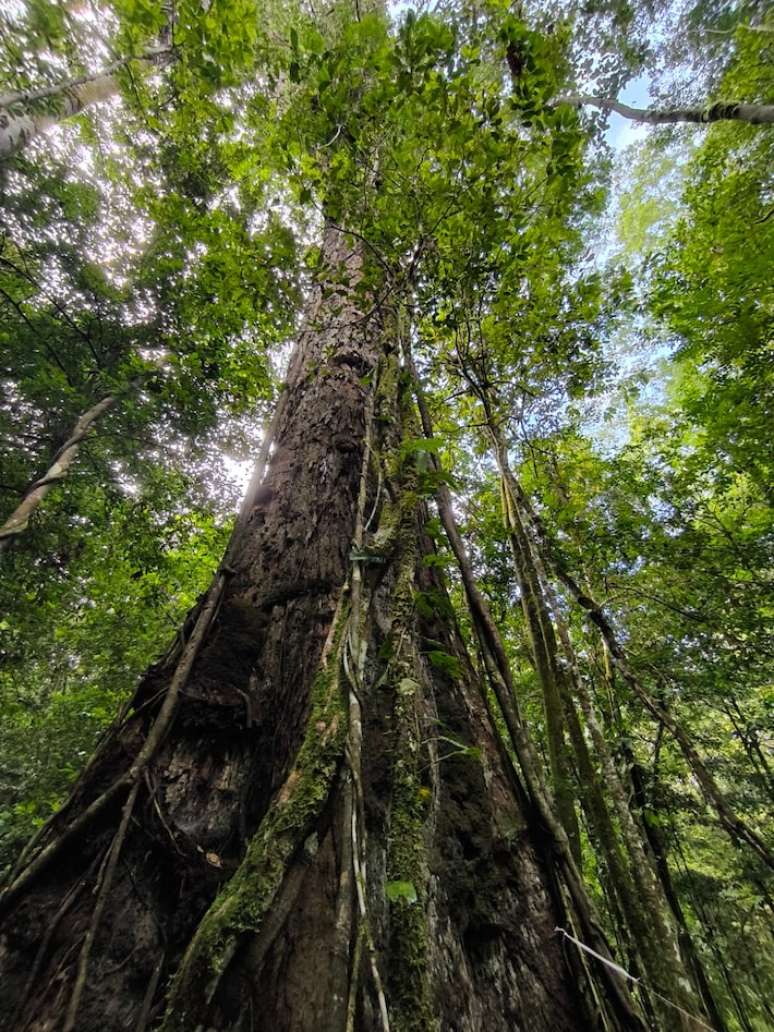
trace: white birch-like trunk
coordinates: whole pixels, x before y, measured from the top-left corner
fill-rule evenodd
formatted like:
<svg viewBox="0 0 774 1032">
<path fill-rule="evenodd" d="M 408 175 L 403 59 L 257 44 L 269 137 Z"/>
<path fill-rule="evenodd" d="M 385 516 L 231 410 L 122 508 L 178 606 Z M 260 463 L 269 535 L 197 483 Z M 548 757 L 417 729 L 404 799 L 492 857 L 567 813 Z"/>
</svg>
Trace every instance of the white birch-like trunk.
<svg viewBox="0 0 774 1032">
<path fill-rule="evenodd" d="M 558 96 L 553 105 L 566 104 L 574 107 L 593 106 L 605 111 L 614 112 L 633 121 L 655 125 L 685 122 L 700 124 L 706 124 L 726 120 L 733 120 L 756 124 L 774 124 L 774 105 L 727 102 L 717 102 L 702 106 L 662 109 L 645 109 L 635 108 L 613 99 L 587 95 Z"/>
<path fill-rule="evenodd" d="M 93 75 L 76 78 L 41 89 L 0 95 L 0 160 L 6 159 L 21 149 L 37 136 L 63 121 L 78 114 L 87 108 L 115 96 L 119 89 L 116 73 L 132 59 L 124 58 L 110 65 L 102 71 Z M 165 46 L 151 49 L 135 60 L 157 64 L 162 63 L 171 53 L 170 47 Z M 49 97 L 59 99 L 56 112 L 36 112 L 30 107 L 35 102 Z"/>
<path fill-rule="evenodd" d="M 116 399 L 113 394 L 104 398 L 83 414 L 77 421 L 69 438 L 56 454 L 44 476 L 35 481 L 26 491 L 20 503 L 0 528 L 0 552 L 7 550 L 15 539 L 27 529 L 31 517 L 54 486 L 65 478 L 77 456 L 80 445 L 98 419 L 114 404 Z"/>
<path fill-rule="evenodd" d="M 72 117 L 88 107 L 109 98 L 117 93 L 118 89 L 116 78 L 112 75 L 101 75 L 94 79 L 68 90 L 64 93 L 60 109 L 56 114 L 34 114 L 24 109 L 17 112 L 8 109 L 0 111 L 0 158 L 7 158 L 28 144 L 32 139 L 68 118 Z"/>
</svg>

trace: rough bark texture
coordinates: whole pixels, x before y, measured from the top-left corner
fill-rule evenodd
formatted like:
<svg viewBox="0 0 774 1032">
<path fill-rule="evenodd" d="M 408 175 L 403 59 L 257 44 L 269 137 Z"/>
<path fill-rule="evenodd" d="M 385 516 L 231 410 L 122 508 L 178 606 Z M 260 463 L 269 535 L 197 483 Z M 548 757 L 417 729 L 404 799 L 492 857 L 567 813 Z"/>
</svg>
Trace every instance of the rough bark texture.
<svg viewBox="0 0 774 1032">
<path fill-rule="evenodd" d="M 287 393 L 269 471 L 232 549 L 219 610 L 184 686 L 173 724 L 138 785 L 126 820 L 130 783 L 6 907 L 0 949 L 0 1029 L 60 1029 L 71 1000 L 84 937 L 95 937 L 74 1026 L 81 1032 L 144 1028 L 242 1030 L 381 1029 L 386 1013 L 392 1030 L 566 1030 L 586 1028 L 571 972 L 553 929 L 563 918 L 552 896 L 550 869 L 527 825 L 493 737 L 479 687 L 434 571 L 422 562 L 432 544 L 422 536 L 421 469 L 402 443 L 414 430 L 392 335 L 379 308 L 347 287 L 327 284 L 318 293 L 289 372 Z M 86 773 L 71 803 L 42 839 L 43 846 L 133 764 L 171 680 L 176 649 L 142 680 L 130 713 Z M 327 232 L 327 266 L 359 280 L 361 257 L 340 233 Z M 123 813 L 127 832 L 111 879 L 108 856 Z M 100 923 L 91 923 L 100 882 L 106 888 Z"/>
</svg>

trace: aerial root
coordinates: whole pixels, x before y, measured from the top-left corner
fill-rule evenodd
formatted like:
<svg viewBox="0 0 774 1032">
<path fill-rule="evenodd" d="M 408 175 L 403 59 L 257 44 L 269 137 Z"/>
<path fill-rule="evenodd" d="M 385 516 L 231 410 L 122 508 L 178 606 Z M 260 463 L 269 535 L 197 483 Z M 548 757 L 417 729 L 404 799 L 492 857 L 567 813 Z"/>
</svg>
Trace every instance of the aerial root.
<svg viewBox="0 0 774 1032">
<path fill-rule="evenodd" d="M 109 849 L 93 914 L 79 956 L 77 974 L 64 1025 L 63 1032 L 73 1032 L 81 998 L 86 981 L 89 961 L 100 922 L 114 879 L 118 861 L 123 844 L 126 838 L 129 823 L 139 791 L 140 782 L 137 778 L 124 805 L 120 824 Z"/>
</svg>

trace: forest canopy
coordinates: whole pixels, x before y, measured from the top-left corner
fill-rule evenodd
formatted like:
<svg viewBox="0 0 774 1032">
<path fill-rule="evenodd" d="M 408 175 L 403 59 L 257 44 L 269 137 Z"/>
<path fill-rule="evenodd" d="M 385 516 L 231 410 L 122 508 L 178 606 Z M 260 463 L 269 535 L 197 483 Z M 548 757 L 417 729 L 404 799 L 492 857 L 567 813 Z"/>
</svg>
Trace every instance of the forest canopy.
<svg viewBox="0 0 774 1032">
<path fill-rule="evenodd" d="M 3 870 L 3 1028 L 266 1029 L 710 1029 L 761 1032 L 773 1026 L 774 523 L 774 22 L 764 4 L 650 0 L 382 3 L 377 0 L 11 0 L 0 14 L 0 860 Z M 324 964 L 318 991 L 298 971 Z M 555 951 L 530 965 L 528 943 Z"/>
</svg>

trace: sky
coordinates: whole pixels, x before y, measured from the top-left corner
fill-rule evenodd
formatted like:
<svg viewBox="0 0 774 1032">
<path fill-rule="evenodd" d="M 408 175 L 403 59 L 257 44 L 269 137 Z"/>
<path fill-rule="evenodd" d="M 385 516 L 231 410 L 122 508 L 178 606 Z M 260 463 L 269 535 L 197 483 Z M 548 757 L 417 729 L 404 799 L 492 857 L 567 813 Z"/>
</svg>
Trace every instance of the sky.
<svg viewBox="0 0 774 1032">
<path fill-rule="evenodd" d="M 617 154 L 625 148 L 635 142 L 640 142 L 645 139 L 649 130 L 648 125 L 632 121 L 616 113 L 611 113 L 605 139 Z M 649 92 L 649 79 L 645 76 L 641 76 L 630 82 L 616 99 L 633 107 L 646 108 L 652 104 Z"/>
</svg>

